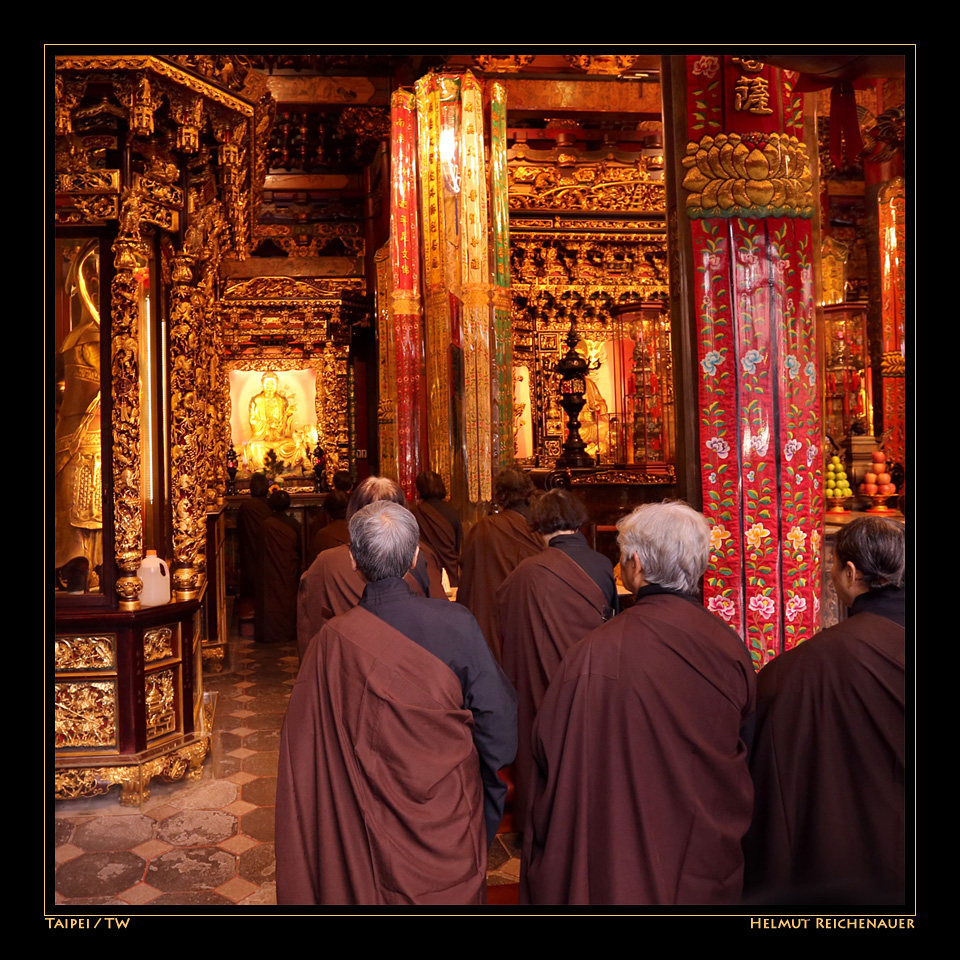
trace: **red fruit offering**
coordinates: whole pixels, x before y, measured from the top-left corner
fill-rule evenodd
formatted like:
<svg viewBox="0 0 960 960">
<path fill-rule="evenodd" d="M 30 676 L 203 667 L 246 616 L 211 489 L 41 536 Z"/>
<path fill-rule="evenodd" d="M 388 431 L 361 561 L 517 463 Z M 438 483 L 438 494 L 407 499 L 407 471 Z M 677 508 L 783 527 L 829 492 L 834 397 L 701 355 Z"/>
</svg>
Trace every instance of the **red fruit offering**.
<svg viewBox="0 0 960 960">
<path fill-rule="evenodd" d="M 875 463 L 886 463 L 886 456 L 883 451 L 877 450 L 872 453 L 872 461 Z"/>
</svg>

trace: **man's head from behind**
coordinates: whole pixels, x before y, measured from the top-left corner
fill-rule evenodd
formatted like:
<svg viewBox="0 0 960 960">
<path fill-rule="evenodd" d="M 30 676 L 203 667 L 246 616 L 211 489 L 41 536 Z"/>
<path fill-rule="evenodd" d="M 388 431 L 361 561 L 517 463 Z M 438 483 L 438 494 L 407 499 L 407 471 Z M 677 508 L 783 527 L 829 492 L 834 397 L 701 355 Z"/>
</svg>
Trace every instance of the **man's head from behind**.
<svg viewBox="0 0 960 960">
<path fill-rule="evenodd" d="M 709 559 L 710 545 L 710 526 L 704 516 L 682 501 L 667 501 L 642 505 L 618 523 L 618 542 L 621 552 L 621 573 L 624 584 L 634 590 L 645 584 L 656 584 L 662 587 L 688 594 L 696 593 Z"/>
<path fill-rule="evenodd" d="M 416 519 L 408 509 L 388 500 L 371 502 L 354 513 L 349 522 L 350 549 L 357 571 L 370 582 L 404 576 L 413 564 L 418 549 L 419 531 Z"/>
<path fill-rule="evenodd" d="M 347 513 L 348 522 L 355 513 L 364 507 L 374 502 L 381 501 L 389 501 L 402 506 L 406 506 L 406 498 L 401 488 L 391 478 L 371 476 L 360 482 L 350 497 Z"/>
<path fill-rule="evenodd" d="M 506 466 L 497 473 L 494 483 L 494 497 L 497 504 L 501 507 L 506 509 L 528 503 L 536 491 L 532 481 L 527 473 L 517 466 Z"/>
<path fill-rule="evenodd" d="M 531 510 L 531 528 L 546 538 L 562 531 L 578 531 L 587 520 L 587 512 L 581 500 L 570 492 L 562 489 L 554 489 L 547 492 L 535 501 Z"/>
<path fill-rule="evenodd" d="M 903 583 L 905 556 L 905 532 L 902 524 L 884 517 L 861 517 L 842 527 L 836 536 L 832 579 L 839 598 L 848 607 L 859 594 L 891 586 L 900 587 Z"/>
<path fill-rule="evenodd" d="M 437 473 L 433 471 L 421 471 L 416 478 L 416 485 L 418 493 L 421 499 L 435 498 L 443 500 L 446 496 L 446 489 L 442 477 Z"/>
</svg>

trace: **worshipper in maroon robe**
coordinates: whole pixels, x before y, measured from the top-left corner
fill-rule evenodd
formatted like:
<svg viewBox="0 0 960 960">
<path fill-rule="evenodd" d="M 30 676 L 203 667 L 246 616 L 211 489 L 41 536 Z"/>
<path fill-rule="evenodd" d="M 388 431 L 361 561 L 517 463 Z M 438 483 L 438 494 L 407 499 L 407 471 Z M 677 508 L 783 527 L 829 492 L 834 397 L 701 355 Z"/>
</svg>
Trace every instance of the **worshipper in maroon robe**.
<svg viewBox="0 0 960 960">
<path fill-rule="evenodd" d="M 421 541 L 427 543 L 434 551 L 442 568 L 446 570 L 450 587 L 459 586 L 462 527 L 460 519 L 455 509 L 445 501 L 446 488 L 440 475 L 432 471 L 422 471 L 418 476 L 416 482 L 420 502 L 412 508 L 421 532 Z"/>
<path fill-rule="evenodd" d="M 297 594 L 301 571 L 301 530 L 298 522 L 284 513 L 290 507 L 290 496 L 285 490 L 275 489 L 267 499 L 272 514 L 262 523 L 260 535 L 260 573 L 255 592 L 255 641 L 271 643 L 292 643 L 296 641 Z"/>
<path fill-rule="evenodd" d="M 277 904 L 406 905 L 476 905 L 485 903 L 487 851 L 502 816 L 506 789 L 496 772 L 512 760 L 516 746 L 516 695 L 492 657 L 473 617 L 461 605 L 415 596 L 402 578 L 417 557 L 418 527 L 410 511 L 389 501 L 373 503 L 354 514 L 350 523 L 352 557 L 366 584 L 360 605 L 329 622 L 309 646 L 291 696 L 282 731 L 277 787 L 275 828 Z"/>
<path fill-rule="evenodd" d="M 260 573 L 259 537 L 262 524 L 272 514 L 266 499 L 269 492 L 269 481 L 264 473 L 254 473 L 251 477 L 249 487 L 250 496 L 241 503 L 237 511 L 236 523 L 239 553 L 239 601 L 242 616 L 248 617 L 253 613 L 255 585 Z"/>
<path fill-rule="evenodd" d="M 501 645 L 496 593 L 505 578 L 526 558 L 544 550 L 542 538 L 529 527 L 531 514 L 529 503 L 534 494 L 533 482 L 520 467 L 505 467 L 495 477 L 494 495 L 501 512 L 480 519 L 466 536 L 457 601 L 468 607 L 476 618 L 497 661 L 501 660 Z"/>
<path fill-rule="evenodd" d="M 326 496 L 323 509 L 326 515 L 326 523 L 316 531 L 311 541 L 310 560 L 311 565 L 317 555 L 327 549 L 348 544 L 349 540 L 348 525 L 346 516 L 349 498 L 343 491 L 335 490 Z"/>
<path fill-rule="evenodd" d="M 362 595 L 365 582 L 352 564 L 348 544 L 322 551 L 300 579 L 297 604 L 297 642 L 301 663 L 308 644 L 328 620 L 344 613 L 356 606 Z M 380 500 L 387 500 L 406 507 L 406 498 L 400 487 L 391 479 L 380 477 L 368 477 L 358 485 L 351 495 L 347 510 L 347 521 L 362 507 Z M 405 578 L 415 593 L 435 598 L 445 598 L 442 582 L 442 574 L 436 555 L 422 543 L 415 568 L 407 572 Z"/>
<path fill-rule="evenodd" d="M 709 558 L 709 526 L 704 517 L 683 503 L 644 504 L 619 523 L 623 583 L 638 594 L 636 603 L 569 649 L 552 680 L 534 723 L 533 748 L 536 770 L 523 844 L 520 902 L 536 904 L 727 904 L 740 900 L 743 871 L 742 839 L 750 824 L 753 795 L 742 729 L 748 726 L 754 710 L 755 678 L 749 655 L 737 634 L 699 603 L 695 594 Z"/>
<path fill-rule="evenodd" d="M 905 663 L 904 529 L 899 523 L 880 517 L 863 517 L 843 527 L 837 535 L 832 578 L 839 601 L 851 610 L 849 617 L 773 660 L 758 675 L 757 725 L 750 759 L 756 794 L 754 820 L 745 844 L 748 894 L 754 903 L 903 903 L 905 899 Z"/>
<path fill-rule="evenodd" d="M 568 491 L 555 488 L 533 502 L 531 526 L 545 541 L 548 548 L 522 561 L 497 590 L 503 669 L 518 693 L 518 753 L 511 772 L 515 789 L 512 801 L 514 831 L 523 832 L 532 773 L 531 734 L 534 720 L 551 678 L 568 648 L 612 617 L 617 607 L 617 589 L 610 560 L 590 548 L 580 530 L 588 515 L 581 501 Z"/>
</svg>

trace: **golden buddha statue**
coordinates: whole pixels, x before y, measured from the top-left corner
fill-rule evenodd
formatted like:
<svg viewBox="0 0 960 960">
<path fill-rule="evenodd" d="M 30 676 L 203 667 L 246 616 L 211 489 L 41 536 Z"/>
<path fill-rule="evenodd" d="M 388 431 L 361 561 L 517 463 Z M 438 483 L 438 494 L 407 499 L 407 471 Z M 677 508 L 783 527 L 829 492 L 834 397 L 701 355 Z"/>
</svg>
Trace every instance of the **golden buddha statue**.
<svg viewBox="0 0 960 960">
<path fill-rule="evenodd" d="M 279 375 L 273 371 L 266 371 L 261 378 L 261 391 L 251 399 L 249 407 L 249 424 L 252 437 L 243 444 L 244 455 L 252 471 L 264 470 L 264 461 L 269 450 L 273 449 L 279 460 L 288 465 L 293 465 L 302 460 L 306 453 L 303 431 L 295 429 L 293 422 L 296 403 L 279 390 Z"/>
</svg>

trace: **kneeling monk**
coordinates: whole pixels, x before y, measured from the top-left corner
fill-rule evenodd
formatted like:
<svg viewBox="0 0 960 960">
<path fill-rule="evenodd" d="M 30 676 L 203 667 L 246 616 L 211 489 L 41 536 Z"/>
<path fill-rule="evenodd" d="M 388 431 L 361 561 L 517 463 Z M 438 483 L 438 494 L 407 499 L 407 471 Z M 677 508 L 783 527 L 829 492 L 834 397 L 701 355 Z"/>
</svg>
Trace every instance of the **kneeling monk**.
<svg viewBox="0 0 960 960">
<path fill-rule="evenodd" d="M 280 905 L 301 904 L 483 904 L 487 851 L 502 817 L 506 789 L 496 772 L 513 760 L 516 749 L 516 697 L 468 610 L 447 601 L 415 597 L 402 578 L 416 560 L 419 527 L 410 511 L 381 500 L 359 510 L 350 521 L 350 551 L 357 569 L 368 581 L 359 606 L 327 623 L 306 651 L 283 725 L 278 776 L 276 826 L 277 900 Z"/>
</svg>

